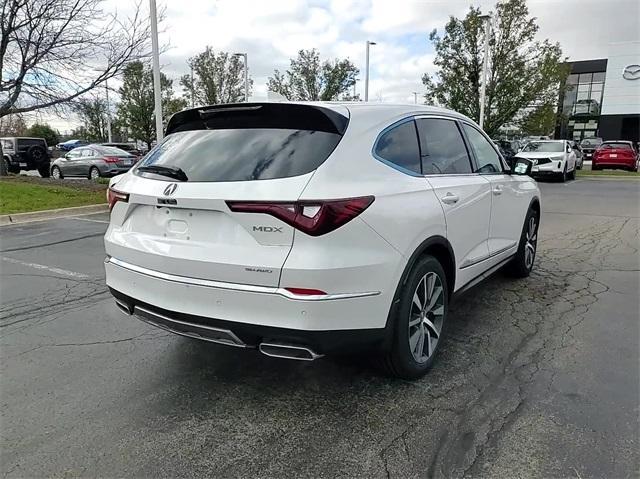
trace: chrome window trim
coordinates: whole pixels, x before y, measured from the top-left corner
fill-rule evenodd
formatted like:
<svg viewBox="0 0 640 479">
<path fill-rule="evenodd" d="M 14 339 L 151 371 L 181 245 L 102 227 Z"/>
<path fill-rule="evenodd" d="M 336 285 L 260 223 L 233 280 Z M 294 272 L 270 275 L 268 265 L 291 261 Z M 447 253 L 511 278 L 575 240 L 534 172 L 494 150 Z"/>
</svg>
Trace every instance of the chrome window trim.
<svg viewBox="0 0 640 479">
<path fill-rule="evenodd" d="M 104 264 L 112 264 L 121 268 L 159 279 L 187 284 L 236 291 L 240 291 L 264 294 L 275 294 L 289 299 L 301 301 L 321 301 L 358 298 L 380 295 L 379 291 L 349 293 L 342 293 L 318 295 L 301 295 L 295 294 L 283 288 L 241 284 L 194 278 L 160 272 L 126 262 L 120 260 L 112 257 L 107 257 Z"/>
</svg>

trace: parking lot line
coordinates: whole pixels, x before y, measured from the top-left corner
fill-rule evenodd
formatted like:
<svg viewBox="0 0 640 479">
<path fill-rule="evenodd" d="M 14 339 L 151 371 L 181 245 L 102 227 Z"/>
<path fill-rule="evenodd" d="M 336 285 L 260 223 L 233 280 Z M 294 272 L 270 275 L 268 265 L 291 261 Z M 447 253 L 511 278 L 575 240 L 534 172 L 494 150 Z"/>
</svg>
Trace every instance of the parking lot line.
<svg viewBox="0 0 640 479">
<path fill-rule="evenodd" d="M 16 259 L 3 256 L 0 256 L 0 260 L 10 263 L 28 267 L 36 269 L 48 271 L 57 274 L 82 279 L 89 279 L 90 276 L 80 273 L 59 268 L 55 267 L 52 267 L 36 263 L 26 262 L 21 261 Z"/>
<path fill-rule="evenodd" d="M 68 219 L 73 219 L 75 220 L 91 222 L 98 223 L 108 224 L 109 222 L 110 221 L 99 220 L 86 218 L 76 217 L 72 217 Z"/>
</svg>

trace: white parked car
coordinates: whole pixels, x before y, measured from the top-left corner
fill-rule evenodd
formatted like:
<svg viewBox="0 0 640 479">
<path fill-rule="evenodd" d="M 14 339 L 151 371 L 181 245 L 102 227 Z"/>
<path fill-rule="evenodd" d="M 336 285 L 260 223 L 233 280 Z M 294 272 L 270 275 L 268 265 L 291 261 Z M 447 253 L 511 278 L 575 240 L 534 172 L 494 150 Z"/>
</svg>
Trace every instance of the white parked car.
<svg viewBox="0 0 640 479">
<path fill-rule="evenodd" d="M 531 174 L 535 177 L 552 177 L 560 179 L 564 182 L 569 178 L 575 179 L 577 164 L 577 158 L 570 142 L 565 140 L 540 140 L 528 142 L 521 151 L 516 154 L 516 159 L 521 158 L 529 159 L 534 162 Z"/>
<path fill-rule="evenodd" d="M 540 216 L 540 193 L 536 184 L 527 174 L 532 164 L 524 159 L 510 172 L 489 138 L 470 119 L 449 110 L 411 105 L 316 103 L 262 103 L 212 106 L 183 111 L 170 118 L 166 139 L 128 173 L 112 180 L 108 191 L 112 217 L 106 235 L 106 281 L 121 311 L 178 334 L 241 348 L 255 348 L 269 356 L 306 360 L 341 351 L 378 351 L 391 373 L 404 378 L 419 378 L 429 369 L 443 339 L 450 299 L 506 264 L 516 276 L 527 276 L 534 265 Z"/>
</svg>

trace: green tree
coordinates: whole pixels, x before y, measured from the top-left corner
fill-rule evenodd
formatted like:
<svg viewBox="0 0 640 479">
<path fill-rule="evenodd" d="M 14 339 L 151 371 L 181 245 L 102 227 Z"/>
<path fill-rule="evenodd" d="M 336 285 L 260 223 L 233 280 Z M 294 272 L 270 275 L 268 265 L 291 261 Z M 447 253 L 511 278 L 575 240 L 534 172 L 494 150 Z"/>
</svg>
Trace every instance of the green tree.
<svg viewBox="0 0 640 479">
<path fill-rule="evenodd" d="M 536 106 L 525 113 L 523 117 L 518 121 L 518 125 L 522 133 L 527 136 L 545 136 L 552 135 L 558 121 L 559 121 L 556 104 L 551 103 L 547 103 Z"/>
<path fill-rule="evenodd" d="M 551 104 L 557 101 L 559 88 L 568 74 L 559 44 L 534 40 L 539 27 L 530 15 L 525 0 L 503 0 L 498 2 L 492 15 L 489 43 L 490 49 L 487 78 L 484 129 L 490 135 L 496 134 L 501 126 L 511 121 L 519 111 L 531 104 Z M 480 109 L 480 90 L 482 79 L 484 35 L 484 27 L 479 8 L 471 7 L 464 19 L 450 18 L 441 37 L 435 30 L 429 35 L 436 54 L 434 64 L 439 68 L 435 76 L 425 74 L 422 79 L 426 89 L 425 99 L 430 103 L 436 103 L 462 113 L 478 121 Z"/>
<path fill-rule="evenodd" d="M 85 98 L 78 101 L 75 106 L 74 109 L 83 123 L 85 136 L 82 138 L 90 141 L 101 142 L 107 141 L 108 134 L 107 131 L 107 105 L 104 99 L 97 97 Z"/>
<path fill-rule="evenodd" d="M 55 130 L 48 124 L 40 124 L 36 123 L 27 129 L 26 135 L 33 137 L 40 138 L 44 138 L 46 141 L 48 146 L 54 146 L 59 143 L 59 133 Z"/>
<path fill-rule="evenodd" d="M 188 64 L 193 72 L 193 80 L 190 74 L 182 76 L 180 83 L 196 104 L 204 105 L 239 102 L 245 100 L 244 83 L 244 66 L 238 56 L 231 55 L 226 52 L 215 53 L 211 47 L 207 46 L 203 52 L 189 59 Z M 249 97 L 253 82 L 249 78 Z"/>
<path fill-rule="evenodd" d="M 325 101 L 338 100 L 342 96 L 348 95 L 355 82 L 359 71 L 352 62 L 346 59 L 321 62 L 319 52 L 315 49 L 310 50 L 300 50 L 297 58 L 290 60 L 290 67 L 286 72 L 274 71 L 274 76 L 268 79 L 268 89 L 281 95 L 289 100 L 308 101 Z"/>
<path fill-rule="evenodd" d="M 120 100 L 117 111 L 117 122 L 122 128 L 127 130 L 130 137 L 145 142 L 149 148 L 156 137 L 152 70 L 141 62 L 132 62 L 124 69 L 123 83 L 119 90 Z M 161 81 L 163 120 L 165 125 L 171 115 L 186 107 L 186 100 L 174 97 L 173 86 L 173 81 L 161 73 Z"/>
</svg>

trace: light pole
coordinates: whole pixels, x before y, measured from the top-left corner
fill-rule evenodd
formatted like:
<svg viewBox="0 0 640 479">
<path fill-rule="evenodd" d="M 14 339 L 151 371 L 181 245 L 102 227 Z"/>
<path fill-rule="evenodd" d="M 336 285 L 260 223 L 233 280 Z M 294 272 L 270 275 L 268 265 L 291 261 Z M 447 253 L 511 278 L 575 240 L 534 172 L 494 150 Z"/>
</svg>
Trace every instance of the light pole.
<svg viewBox="0 0 640 479">
<path fill-rule="evenodd" d="M 108 142 L 111 143 L 112 141 L 112 134 L 110 113 L 110 106 L 109 95 L 108 80 L 105 80 L 106 102 L 106 116 L 107 128 Z"/>
<path fill-rule="evenodd" d="M 414 104 L 417 104 L 417 96 L 418 92 L 413 92 L 414 98 Z"/>
<path fill-rule="evenodd" d="M 365 102 L 368 101 L 369 83 L 369 59 L 370 55 L 369 51 L 371 45 L 376 45 L 376 43 L 371 41 L 367 40 L 366 45 L 366 61 L 365 84 L 365 99 L 364 97 Z"/>
<path fill-rule="evenodd" d="M 353 101 L 355 101 L 357 93 L 356 92 L 356 86 L 358 81 L 360 81 L 359 77 L 354 80 L 353 89 Z"/>
<path fill-rule="evenodd" d="M 491 17 L 490 15 L 483 15 L 478 18 L 483 20 L 485 24 L 484 55 L 482 78 L 480 97 L 480 112 L 479 125 L 481 129 L 483 128 L 485 112 L 486 88 L 488 64 L 489 48 L 490 23 Z"/>
<path fill-rule="evenodd" d="M 156 0 L 149 0 L 150 4 L 150 15 L 151 31 L 152 47 L 153 69 L 154 101 L 154 105 L 156 125 L 156 138 L 158 144 L 163 140 L 163 122 L 162 115 L 161 92 L 160 74 L 159 53 L 157 19 Z"/>
<path fill-rule="evenodd" d="M 244 100 L 245 102 L 249 102 L 249 91 L 248 72 L 247 53 L 235 53 L 232 55 L 236 56 L 240 56 L 243 57 L 244 69 L 244 90 L 245 96 Z"/>
<path fill-rule="evenodd" d="M 195 90 L 194 79 L 193 66 L 191 63 L 190 68 L 190 72 L 191 90 L 190 94 L 191 98 L 191 107 L 193 108 L 195 105 Z"/>
</svg>

